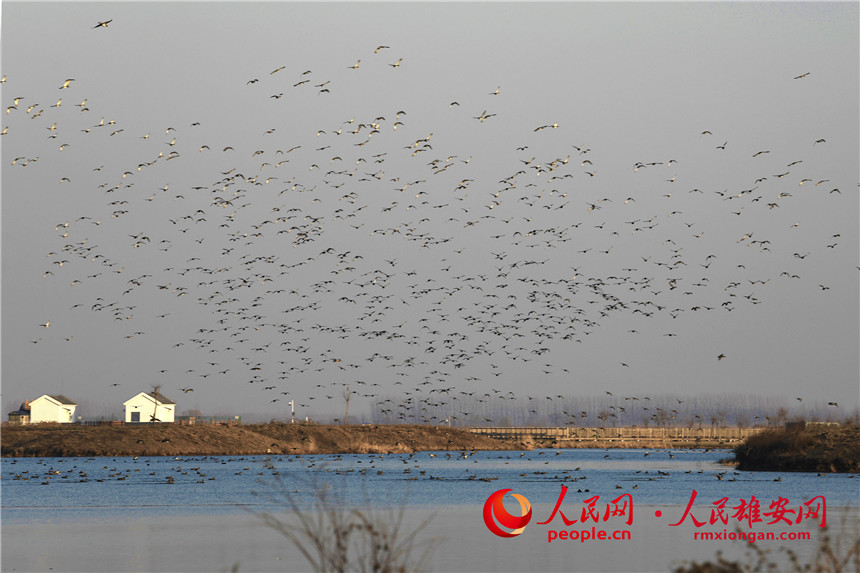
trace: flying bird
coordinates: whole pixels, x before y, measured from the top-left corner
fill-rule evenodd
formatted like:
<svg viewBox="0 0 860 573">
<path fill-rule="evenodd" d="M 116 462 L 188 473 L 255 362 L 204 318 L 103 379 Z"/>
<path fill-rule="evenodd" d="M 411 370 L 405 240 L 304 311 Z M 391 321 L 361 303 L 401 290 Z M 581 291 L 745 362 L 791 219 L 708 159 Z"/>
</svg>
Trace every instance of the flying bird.
<svg viewBox="0 0 860 573">
<path fill-rule="evenodd" d="M 112 21 L 112 19 L 105 21 L 100 21 L 92 28 L 95 29 L 101 27 L 108 27 L 108 26 Z"/>
<path fill-rule="evenodd" d="M 485 120 L 491 117 L 493 117 L 497 114 L 488 114 L 485 109 L 479 116 L 473 116 L 474 119 L 477 119 L 483 123 Z"/>
</svg>

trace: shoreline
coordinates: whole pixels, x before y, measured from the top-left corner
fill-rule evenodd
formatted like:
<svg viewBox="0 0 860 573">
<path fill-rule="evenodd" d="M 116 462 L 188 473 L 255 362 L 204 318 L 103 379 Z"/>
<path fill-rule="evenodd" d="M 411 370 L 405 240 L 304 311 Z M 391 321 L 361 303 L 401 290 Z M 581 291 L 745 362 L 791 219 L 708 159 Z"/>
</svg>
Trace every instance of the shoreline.
<svg viewBox="0 0 860 573">
<path fill-rule="evenodd" d="M 745 470 L 810 471 L 836 473 L 855 473 L 860 470 L 860 429 L 855 425 L 822 428 L 816 425 L 805 427 L 776 428 L 746 436 L 713 434 L 696 437 L 679 428 L 665 428 L 659 433 L 637 428 L 572 429 L 526 428 L 473 429 L 442 426 L 396 425 L 325 425 L 302 423 L 271 422 L 263 424 L 156 424 L 88 425 L 66 424 L 3 425 L 0 437 L 2 458 L 24 457 L 218 456 L 348 454 L 392 454 L 425 451 L 525 451 L 537 449 L 682 449 L 727 449 L 734 454 L 721 462 Z M 546 435 L 557 430 L 564 431 L 564 435 Z"/>
<path fill-rule="evenodd" d="M 560 439 L 521 435 L 502 438 L 473 432 L 468 429 L 442 426 L 394 425 L 320 425 L 316 424 L 271 422 L 264 424 L 198 424 L 190 425 L 174 424 L 78 425 L 74 424 L 2 425 L 2 457 L 82 457 L 224 455 L 289 455 L 387 453 L 410 453 L 418 451 L 492 451 L 529 450 L 541 448 L 660 449 L 728 449 L 739 444 L 740 440 L 708 439 L 679 439 L 601 436 L 592 438 Z"/>
<path fill-rule="evenodd" d="M 433 426 L 391 426 L 373 425 L 337 426 L 310 424 L 269 423 L 233 425 L 203 424 L 188 425 L 172 424 L 98 425 L 48 424 L 21 426 L 4 425 L 0 437 L 2 444 L 2 457 L 103 457 L 126 456 L 287 455 L 370 453 L 410 453 L 422 450 L 505 450 L 531 449 L 519 442 L 506 442 L 472 434 L 465 429 Z"/>
</svg>

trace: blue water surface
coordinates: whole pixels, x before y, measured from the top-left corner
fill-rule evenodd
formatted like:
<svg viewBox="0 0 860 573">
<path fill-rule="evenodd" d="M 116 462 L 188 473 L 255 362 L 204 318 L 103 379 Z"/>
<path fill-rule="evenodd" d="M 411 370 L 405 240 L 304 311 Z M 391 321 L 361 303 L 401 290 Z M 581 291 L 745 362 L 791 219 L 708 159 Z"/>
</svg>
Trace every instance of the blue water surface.
<svg viewBox="0 0 860 573">
<path fill-rule="evenodd" d="M 147 516 L 210 515 L 283 509 L 293 503 L 305 509 L 314 506 L 316 491 L 327 490 L 330 502 L 347 507 L 425 507 L 481 505 L 494 490 L 510 489 L 527 497 L 532 504 L 555 504 L 563 485 L 567 487 L 565 503 L 580 503 L 597 494 L 605 501 L 629 492 L 635 505 L 687 505 L 695 489 L 697 506 L 728 497 L 730 506 L 755 497 L 764 506 L 781 497 L 789 500 L 792 507 L 821 495 L 831 507 L 860 505 L 860 477 L 853 474 L 821 474 L 805 472 L 741 472 L 719 461 L 731 457 L 729 450 L 545 449 L 528 451 L 420 452 L 413 454 L 356 454 L 352 455 L 44 458 L 3 458 L 0 484 L 2 519 L 4 523 L 91 519 L 108 520 Z"/>
</svg>

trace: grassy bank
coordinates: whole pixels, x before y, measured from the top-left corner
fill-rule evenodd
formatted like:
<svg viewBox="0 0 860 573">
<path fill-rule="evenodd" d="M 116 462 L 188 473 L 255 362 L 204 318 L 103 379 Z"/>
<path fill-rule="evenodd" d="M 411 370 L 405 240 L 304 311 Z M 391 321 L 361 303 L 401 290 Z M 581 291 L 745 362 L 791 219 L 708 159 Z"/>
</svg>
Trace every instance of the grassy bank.
<svg viewBox="0 0 860 573">
<path fill-rule="evenodd" d="M 305 424 L 268 423 L 231 426 L 207 425 L 146 424 L 111 426 L 84 426 L 65 424 L 44 424 L 25 426 L 4 425 L 0 434 L 3 457 L 53 457 L 227 455 L 364 453 L 409 453 L 421 450 L 503 450 L 528 449 L 524 445 L 471 434 L 466 430 L 451 427 L 375 425 L 363 426 L 336 426 Z"/>
<path fill-rule="evenodd" d="M 806 427 L 800 426 L 770 430 L 751 437 L 733 450 L 740 470 L 835 472 L 855 473 L 860 472 L 860 428 L 856 425 Z"/>
</svg>

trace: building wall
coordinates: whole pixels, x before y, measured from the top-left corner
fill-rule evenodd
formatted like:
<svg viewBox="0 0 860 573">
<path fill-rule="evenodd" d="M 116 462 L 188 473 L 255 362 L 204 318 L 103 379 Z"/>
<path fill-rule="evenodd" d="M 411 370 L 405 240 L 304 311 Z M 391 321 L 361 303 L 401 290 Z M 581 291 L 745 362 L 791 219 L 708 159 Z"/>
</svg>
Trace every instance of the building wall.
<svg viewBox="0 0 860 573">
<path fill-rule="evenodd" d="M 156 409 L 152 400 L 144 395 L 138 395 L 125 403 L 125 423 L 132 423 L 132 412 L 140 412 L 140 423 L 149 423 L 154 412 L 157 418 L 162 422 L 174 422 L 175 416 L 175 405 L 171 404 L 167 405 L 163 404 L 159 404 Z"/>
<path fill-rule="evenodd" d="M 163 422 L 175 422 L 175 405 L 160 405 L 158 409 L 158 418 Z"/>
<path fill-rule="evenodd" d="M 17 411 L 19 412 L 11 412 L 9 415 L 9 423 L 13 425 L 24 425 L 29 424 L 30 420 L 30 415 L 29 411 L 23 412 Z"/>
<path fill-rule="evenodd" d="M 73 423 L 76 405 L 60 404 L 60 405 L 45 397 L 41 397 L 32 401 L 30 405 L 30 423 L 50 422 Z"/>
</svg>

